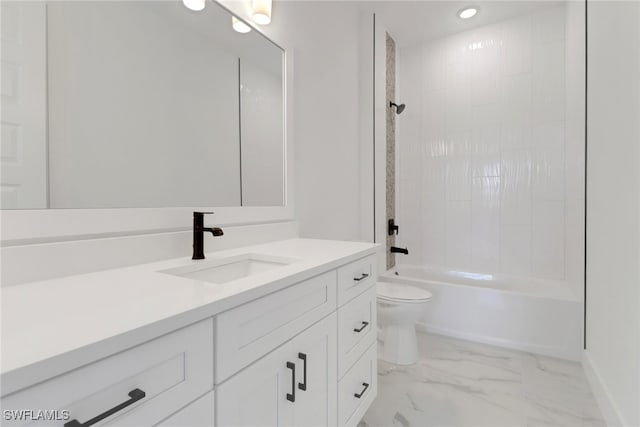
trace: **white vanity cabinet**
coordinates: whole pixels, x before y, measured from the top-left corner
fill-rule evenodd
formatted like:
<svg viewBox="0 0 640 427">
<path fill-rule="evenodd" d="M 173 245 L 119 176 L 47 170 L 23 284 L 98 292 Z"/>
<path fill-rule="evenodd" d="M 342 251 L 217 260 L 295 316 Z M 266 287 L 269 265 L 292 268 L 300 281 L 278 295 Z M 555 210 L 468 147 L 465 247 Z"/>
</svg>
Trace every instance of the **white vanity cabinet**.
<svg viewBox="0 0 640 427">
<path fill-rule="evenodd" d="M 216 417 L 218 427 L 235 426 L 351 426 L 356 424 L 375 396 L 377 388 L 375 334 L 376 328 L 375 291 L 376 270 L 374 255 L 355 261 L 291 287 L 218 315 L 216 329 L 216 383 L 217 412 Z M 254 362 L 247 362 L 250 358 L 247 348 L 253 349 L 253 357 L 278 346 Z M 234 373 L 248 363 L 253 363 L 238 373 Z"/>
<path fill-rule="evenodd" d="M 2 410 L 60 410 L 68 414 L 67 419 L 49 420 L 2 420 L 2 425 L 39 425 L 72 427 L 101 426 L 150 426 L 167 427 L 190 426 L 199 427 L 316 426 L 320 427 L 355 426 L 371 403 L 376 393 L 376 371 L 375 254 L 361 257 L 339 258 L 325 267 L 314 269 L 315 275 L 265 291 L 223 310 L 204 312 L 195 322 L 159 336 L 153 334 L 140 344 L 84 364 L 64 373 L 12 391 L 2 396 Z"/>
</svg>

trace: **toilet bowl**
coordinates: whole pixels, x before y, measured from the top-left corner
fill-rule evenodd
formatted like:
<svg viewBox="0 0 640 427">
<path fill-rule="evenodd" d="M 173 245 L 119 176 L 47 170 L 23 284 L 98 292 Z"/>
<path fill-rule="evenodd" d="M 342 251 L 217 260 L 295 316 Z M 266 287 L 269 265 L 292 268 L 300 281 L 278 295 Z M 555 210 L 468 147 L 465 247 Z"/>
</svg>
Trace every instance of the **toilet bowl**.
<svg viewBox="0 0 640 427">
<path fill-rule="evenodd" d="M 380 359 L 397 365 L 410 365 L 416 363 L 418 359 L 418 354 L 415 327 L 416 322 L 422 317 L 428 301 L 432 299 L 432 294 L 426 290 L 413 286 L 395 283 L 380 282 L 376 284 L 377 298 L 377 308 L 379 324 L 381 331 L 379 354 Z"/>
</svg>

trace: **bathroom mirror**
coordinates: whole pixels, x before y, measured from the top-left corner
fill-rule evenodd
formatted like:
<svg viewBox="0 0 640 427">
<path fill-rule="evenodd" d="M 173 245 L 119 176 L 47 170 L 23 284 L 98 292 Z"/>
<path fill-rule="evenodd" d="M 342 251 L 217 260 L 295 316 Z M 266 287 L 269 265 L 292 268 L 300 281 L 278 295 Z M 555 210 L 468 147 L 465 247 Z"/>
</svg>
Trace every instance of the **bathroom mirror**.
<svg viewBox="0 0 640 427">
<path fill-rule="evenodd" d="M 239 33 L 232 29 L 232 14 L 215 2 L 208 2 L 204 10 L 197 12 L 187 9 L 181 1 L 72 1 L 28 2 L 2 2 L 2 117 L 1 184 L 3 209 L 52 209 L 260 206 L 283 206 L 285 172 L 283 50 L 258 32 Z"/>
</svg>

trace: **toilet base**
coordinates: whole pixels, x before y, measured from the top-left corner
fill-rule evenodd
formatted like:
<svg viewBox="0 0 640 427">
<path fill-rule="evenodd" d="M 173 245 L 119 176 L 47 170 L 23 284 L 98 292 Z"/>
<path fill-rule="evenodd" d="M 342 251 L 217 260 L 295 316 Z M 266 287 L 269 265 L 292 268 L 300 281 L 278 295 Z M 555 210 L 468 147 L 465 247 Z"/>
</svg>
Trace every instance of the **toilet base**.
<svg viewBox="0 0 640 427">
<path fill-rule="evenodd" d="M 382 333 L 382 342 L 378 357 L 383 361 L 399 365 L 410 365 L 415 364 L 418 360 L 418 354 L 416 333 L 414 323 L 404 325 L 392 324 L 383 326 Z"/>
</svg>

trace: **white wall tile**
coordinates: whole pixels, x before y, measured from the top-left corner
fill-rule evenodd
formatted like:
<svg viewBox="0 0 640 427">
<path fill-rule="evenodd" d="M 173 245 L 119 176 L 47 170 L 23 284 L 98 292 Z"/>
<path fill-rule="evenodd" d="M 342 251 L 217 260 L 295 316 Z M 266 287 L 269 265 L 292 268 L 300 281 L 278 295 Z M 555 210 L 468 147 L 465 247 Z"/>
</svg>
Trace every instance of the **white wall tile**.
<svg viewBox="0 0 640 427">
<path fill-rule="evenodd" d="M 500 231 L 500 243 L 501 247 L 500 256 L 500 266 L 501 272 L 509 274 L 527 276 L 531 275 L 531 225 L 502 225 Z"/>
<path fill-rule="evenodd" d="M 472 177 L 496 177 L 500 176 L 501 163 L 500 150 L 499 127 L 495 126 L 475 129 L 472 138 Z"/>
<path fill-rule="evenodd" d="M 446 229 L 446 203 L 444 200 L 436 203 L 425 203 L 423 206 L 423 215 L 420 222 L 418 222 L 419 229 L 410 231 L 422 240 L 422 265 L 442 266 L 446 265 Z"/>
<path fill-rule="evenodd" d="M 502 124 L 517 124 L 526 123 L 531 120 L 532 102 L 532 87 L 531 76 L 528 72 L 521 74 L 504 76 L 501 83 L 502 119 Z"/>
<path fill-rule="evenodd" d="M 466 269 L 471 263 L 471 201 L 448 201 L 446 211 L 446 262 L 448 267 L 456 269 Z"/>
<path fill-rule="evenodd" d="M 487 272 L 495 272 L 500 270 L 500 177 L 475 177 L 473 181 L 472 210 L 472 267 L 474 271 Z"/>
<path fill-rule="evenodd" d="M 546 201 L 537 203 L 534 207 L 533 213 L 532 236 L 532 263 L 531 267 L 538 277 L 547 278 L 560 279 L 564 278 L 565 254 L 564 240 L 565 236 L 565 222 L 564 201 Z"/>
<path fill-rule="evenodd" d="M 400 210 L 419 210 L 419 215 L 405 214 L 404 233 L 413 233 L 411 246 L 420 247 L 422 263 L 444 268 L 523 275 L 559 279 L 564 278 L 565 252 L 565 200 L 567 191 L 577 190 L 582 179 L 573 175 L 584 173 L 579 133 L 571 134 L 574 147 L 566 148 L 564 126 L 565 76 L 564 7 L 553 7 L 536 13 L 454 35 L 419 46 L 400 50 L 401 75 L 410 76 L 400 82 L 401 99 L 415 99 L 420 94 L 420 106 L 401 119 L 399 146 L 405 166 L 416 169 L 412 172 L 400 171 L 401 184 L 407 187 L 400 199 Z M 574 237 L 580 224 L 566 229 Z M 405 119 L 411 126 L 402 127 Z"/>
<path fill-rule="evenodd" d="M 531 223 L 532 196 L 531 174 L 532 160 L 530 150 L 511 150 L 502 152 L 501 171 L 501 223 L 507 225 L 525 225 Z"/>
<path fill-rule="evenodd" d="M 563 40 L 565 37 L 565 16 L 564 5 L 556 7 L 545 9 L 536 13 L 532 17 L 532 38 L 534 42 L 545 42 L 557 40 Z"/>
<path fill-rule="evenodd" d="M 502 34 L 501 69 L 502 75 L 510 75 L 530 72 L 531 65 L 531 16 L 525 16 L 523 17 L 507 21 L 503 23 Z"/>
<path fill-rule="evenodd" d="M 564 200 L 565 196 L 565 179 L 564 152 L 565 148 L 564 139 L 564 122 L 551 122 L 535 126 L 533 130 L 533 163 L 532 174 L 533 196 L 534 200 Z"/>
<path fill-rule="evenodd" d="M 471 200 L 472 156 L 472 144 L 470 132 L 453 132 L 448 135 L 446 142 L 447 146 L 446 169 L 446 190 L 447 200 Z"/>
</svg>

